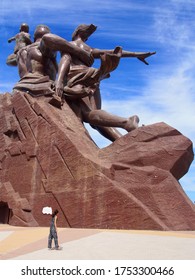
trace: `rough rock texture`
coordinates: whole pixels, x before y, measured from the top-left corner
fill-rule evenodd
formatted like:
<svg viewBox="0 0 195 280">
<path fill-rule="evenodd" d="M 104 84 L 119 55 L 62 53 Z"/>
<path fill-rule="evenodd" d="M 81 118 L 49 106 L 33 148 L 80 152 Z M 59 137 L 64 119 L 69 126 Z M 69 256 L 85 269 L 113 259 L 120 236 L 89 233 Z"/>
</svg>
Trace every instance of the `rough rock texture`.
<svg viewBox="0 0 195 280">
<path fill-rule="evenodd" d="M 175 129 L 163 123 L 141 127 L 122 137 L 104 149 L 99 149 L 91 139 L 84 127 L 65 103 L 61 109 L 57 109 L 48 103 L 48 98 L 44 97 L 34 98 L 26 93 L 18 92 L 12 95 L 8 93 L 0 95 L 0 200 L 0 219 L 5 222 L 5 208 L 9 209 L 9 216 L 7 220 L 11 225 L 28 226 L 48 226 L 50 216 L 42 214 L 42 208 L 46 206 L 59 209 L 59 226 L 70 227 L 112 228 L 125 229 L 188 230 L 195 230 L 195 207 L 184 192 L 178 181 L 187 171 L 193 159 L 192 142 Z"/>
</svg>

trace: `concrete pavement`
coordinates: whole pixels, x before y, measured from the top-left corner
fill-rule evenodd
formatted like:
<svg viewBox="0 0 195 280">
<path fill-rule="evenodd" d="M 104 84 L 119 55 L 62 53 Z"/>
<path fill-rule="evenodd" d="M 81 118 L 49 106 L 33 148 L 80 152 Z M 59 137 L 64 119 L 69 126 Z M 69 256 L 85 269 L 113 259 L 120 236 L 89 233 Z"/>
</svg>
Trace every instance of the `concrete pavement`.
<svg viewBox="0 0 195 280">
<path fill-rule="evenodd" d="M 11 259 L 24 260 L 87 260 L 153 260 L 195 260 L 195 231 L 175 232 L 149 231 L 127 230 L 114 230 L 92 229 L 82 229 L 62 228 L 58 229 L 59 243 L 63 248 L 61 251 L 51 250 L 47 250 L 47 243 L 49 228 L 41 227 L 30 228 L 14 227 L 9 225 L 1 224 L 0 227 L 0 259 L 5 260 Z"/>
</svg>

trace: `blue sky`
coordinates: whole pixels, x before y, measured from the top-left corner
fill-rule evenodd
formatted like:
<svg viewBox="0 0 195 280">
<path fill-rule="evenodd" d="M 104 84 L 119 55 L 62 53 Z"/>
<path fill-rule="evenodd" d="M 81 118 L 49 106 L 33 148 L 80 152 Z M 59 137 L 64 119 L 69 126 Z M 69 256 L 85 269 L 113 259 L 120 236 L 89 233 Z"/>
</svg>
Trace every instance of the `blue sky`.
<svg viewBox="0 0 195 280">
<path fill-rule="evenodd" d="M 122 46 L 124 50 L 137 51 L 157 51 L 156 55 L 148 58 L 149 67 L 134 58 L 124 58 L 117 69 L 112 73 L 111 78 L 102 82 L 101 89 L 104 110 L 126 117 L 137 113 L 140 118 L 140 124 L 150 124 L 163 121 L 177 129 L 195 143 L 195 31 L 195 2 L 191 0 L 122 0 L 118 1 L 110 0 L 70 0 L 40 1 L 34 0 L 1 0 L 0 7 L 0 43 L 1 47 L 0 60 L 0 93 L 11 92 L 13 85 L 19 80 L 17 68 L 9 67 L 5 64 L 6 57 L 13 52 L 14 43 L 7 44 L 7 40 L 18 32 L 20 24 L 24 22 L 29 23 L 31 36 L 33 39 L 33 32 L 37 24 L 45 24 L 49 26 L 52 32 L 70 40 L 72 32 L 77 25 L 83 23 L 88 24 L 92 23 L 98 26 L 97 31 L 91 37 L 87 43 L 93 47 L 108 49 L 112 49 L 116 46 Z M 195 201 L 195 163 L 193 162 L 188 173 L 180 181 L 182 186 L 192 201 Z M 99 146 L 104 147 L 110 143 L 94 131 L 90 130 Z"/>
</svg>

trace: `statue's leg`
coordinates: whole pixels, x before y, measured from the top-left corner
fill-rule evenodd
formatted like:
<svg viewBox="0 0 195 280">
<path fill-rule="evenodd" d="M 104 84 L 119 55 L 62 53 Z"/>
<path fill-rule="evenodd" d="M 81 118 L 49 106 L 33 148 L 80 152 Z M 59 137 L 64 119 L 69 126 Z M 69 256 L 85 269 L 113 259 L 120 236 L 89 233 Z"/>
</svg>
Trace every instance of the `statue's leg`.
<svg viewBox="0 0 195 280">
<path fill-rule="evenodd" d="M 110 114 L 103 110 L 90 110 L 89 107 L 86 107 L 85 104 L 81 103 L 83 116 L 83 120 L 88 123 L 95 126 L 112 127 L 119 127 L 124 129 L 128 131 L 128 132 L 138 127 L 139 119 L 137 115 L 127 118 L 125 118 Z"/>
<path fill-rule="evenodd" d="M 7 57 L 6 64 L 10 66 L 17 66 L 17 58 L 15 53 L 12 54 Z"/>
<path fill-rule="evenodd" d="M 123 135 L 114 127 L 108 127 L 98 126 L 90 125 L 95 129 L 102 135 L 106 138 L 113 142 L 117 139 L 121 137 Z M 101 96 L 99 87 L 97 87 L 95 93 L 91 96 L 89 96 L 90 106 L 90 108 L 94 110 L 101 109 Z"/>
<path fill-rule="evenodd" d="M 103 127 L 91 125 L 91 127 L 95 129 L 102 135 L 109 140 L 113 142 L 117 139 L 121 137 L 122 135 L 116 128 L 112 127 Z"/>
</svg>

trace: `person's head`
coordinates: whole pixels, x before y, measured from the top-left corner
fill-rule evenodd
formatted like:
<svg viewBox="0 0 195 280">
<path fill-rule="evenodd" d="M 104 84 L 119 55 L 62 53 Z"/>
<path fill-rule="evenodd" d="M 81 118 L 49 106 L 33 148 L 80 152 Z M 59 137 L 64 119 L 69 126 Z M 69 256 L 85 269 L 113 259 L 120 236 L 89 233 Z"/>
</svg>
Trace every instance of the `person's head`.
<svg viewBox="0 0 195 280">
<path fill-rule="evenodd" d="M 26 23 L 22 23 L 20 27 L 20 32 L 23 32 L 21 31 L 28 33 L 29 31 L 29 27 Z"/>
<path fill-rule="evenodd" d="M 42 38 L 43 36 L 44 35 L 51 32 L 50 31 L 50 30 L 48 26 L 44 25 L 38 25 L 35 30 L 34 35 L 34 41 L 36 41 L 38 39 Z"/>
<path fill-rule="evenodd" d="M 58 213 L 59 211 L 57 209 L 53 212 L 52 217 L 55 217 Z"/>
<path fill-rule="evenodd" d="M 72 40 L 74 40 L 79 36 L 83 41 L 87 41 L 87 40 L 91 34 L 93 34 L 97 28 L 98 27 L 92 24 L 88 25 L 84 24 L 82 24 L 78 26 L 75 30 L 72 35 Z"/>
</svg>

